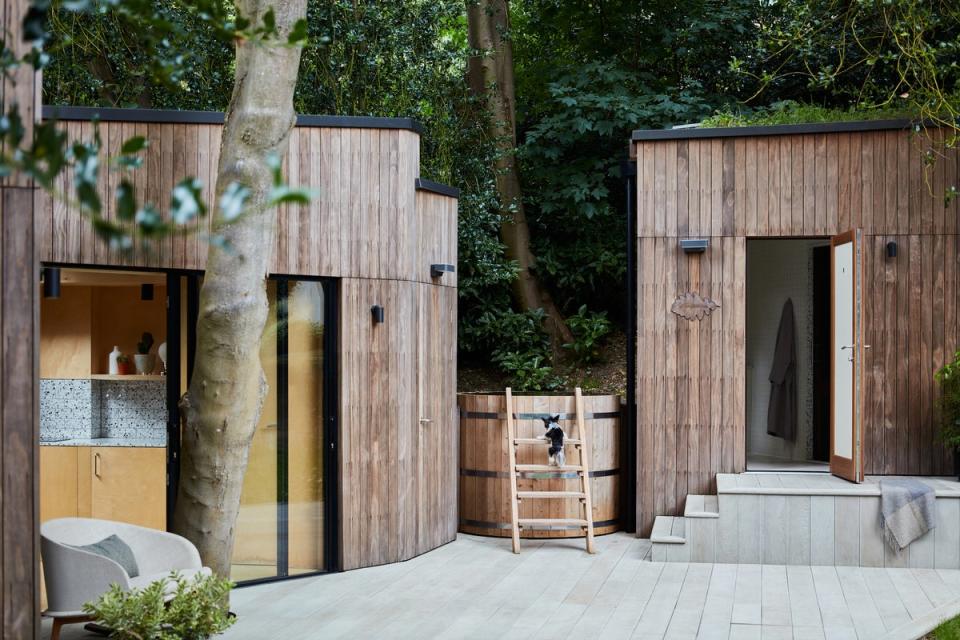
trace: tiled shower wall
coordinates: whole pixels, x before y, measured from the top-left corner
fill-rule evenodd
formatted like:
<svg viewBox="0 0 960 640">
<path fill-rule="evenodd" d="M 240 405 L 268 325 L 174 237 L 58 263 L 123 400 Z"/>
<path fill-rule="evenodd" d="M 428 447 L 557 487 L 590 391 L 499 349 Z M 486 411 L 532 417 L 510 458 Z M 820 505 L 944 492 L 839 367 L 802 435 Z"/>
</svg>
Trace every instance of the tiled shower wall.
<svg viewBox="0 0 960 640">
<path fill-rule="evenodd" d="M 142 380 L 118 381 L 75 379 L 42 379 L 40 393 L 40 429 L 42 441 L 81 438 L 161 438 L 165 437 L 167 416 L 164 380 Z"/>
</svg>

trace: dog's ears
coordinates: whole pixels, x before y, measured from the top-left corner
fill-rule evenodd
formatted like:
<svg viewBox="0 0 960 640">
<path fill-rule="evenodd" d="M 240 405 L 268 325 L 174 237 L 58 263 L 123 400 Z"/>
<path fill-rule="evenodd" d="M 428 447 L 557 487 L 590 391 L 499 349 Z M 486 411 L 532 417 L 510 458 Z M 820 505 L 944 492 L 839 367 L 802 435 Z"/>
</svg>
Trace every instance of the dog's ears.
<svg viewBox="0 0 960 640">
<path fill-rule="evenodd" d="M 559 414 L 552 416 L 552 421 L 557 422 L 559 422 L 560 416 Z"/>
<path fill-rule="evenodd" d="M 545 428 L 549 428 L 550 426 L 550 418 L 548 417 L 541 417 L 541 419 L 544 423 Z"/>
</svg>

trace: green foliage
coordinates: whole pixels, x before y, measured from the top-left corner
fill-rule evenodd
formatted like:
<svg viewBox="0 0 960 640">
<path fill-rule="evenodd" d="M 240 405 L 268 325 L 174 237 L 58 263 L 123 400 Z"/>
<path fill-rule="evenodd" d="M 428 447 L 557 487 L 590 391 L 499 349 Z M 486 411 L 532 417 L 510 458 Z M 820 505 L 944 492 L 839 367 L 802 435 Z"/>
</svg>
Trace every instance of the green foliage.
<svg viewBox="0 0 960 640">
<path fill-rule="evenodd" d="M 553 367 L 548 364 L 547 356 L 530 351 L 518 352 L 510 351 L 506 352 L 498 351 L 493 354 L 492 361 L 498 365 L 504 373 L 508 374 L 510 383 L 514 390 L 522 392 L 532 392 L 551 391 L 559 389 L 563 386 L 563 381 L 553 373 Z"/>
<path fill-rule="evenodd" d="M 777 101 L 769 106 L 752 109 L 748 107 L 730 108 L 718 112 L 702 121 L 702 127 L 730 127 L 835 122 L 909 118 L 915 115 L 897 109 L 868 109 L 852 107 L 842 108 L 835 108 L 799 103 L 791 100 Z"/>
<path fill-rule="evenodd" d="M 567 323 L 574 336 L 574 341 L 563 346 L 573 354 L 576 363 L 587 364 L 598 361 L 603 340 L 611 332 L 611 324 L 607 317 L 606 312 L 589 312 L 586 305 L 582 305 L 576 314 L 568 316 Z"/>
<path fill-rule="evenodd" d="M 84 612 L 113 631 L 110 637 L 120 640 L 204 640 L 224 632 L 233 622 L 224 605 L 233 586 L 230 581 L 214 576 L 186 578 L 174 571 L 169 579 L 175 586 L 172 599 L 164 603 L 168 580 L 158 580 L 143 588 L 127 591 L 114 584 L 98 601 L 84 605 Z"/>
<path fill-rule="evenodd" d="M 960 640 L 960 617 L 956 617 L 945 621 L 938 625 L 929 636 L 933 640 Z"/>
<path fill-rule="evenodd" d="M 960 449 L 960 351 L 957 351 L 952 362 L 947 363 L 935 373 L 935 378 L 941 389 L 940 406 L 940 435 L 944 442 L 949 446 L 955 449 Z"/>
</svg>

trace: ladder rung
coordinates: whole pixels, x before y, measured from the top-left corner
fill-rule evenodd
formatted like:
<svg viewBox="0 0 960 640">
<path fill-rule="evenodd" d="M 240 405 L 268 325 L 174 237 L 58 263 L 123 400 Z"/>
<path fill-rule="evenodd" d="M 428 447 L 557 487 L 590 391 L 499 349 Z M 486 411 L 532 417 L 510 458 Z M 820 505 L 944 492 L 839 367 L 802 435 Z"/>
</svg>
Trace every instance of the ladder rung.
<svg viewBox="0 0 960 640">
<path fill-rule="evenodd" d="M 517 464 L 515 468 L 517 472 L 550 472 L 573 471 L 582 471 L 582 466 L 578 465 L 570 465 L 560 466 L 533 464 Z"/>
<path fill-rule="evenodd" d="M 550 440 L 543 438 L 514 438 L 514 445 L 538 445 L 549 444 Z M 564 445 L 569 445 L 577 447 L 581 446 L 582 442 L 578 439 L 564 439 Z"/>
<path fill-rule="evenodd" d="M 584 492 L 570 491 L 518 491 L 518 498 L 527 499 L 563 499 L 567 498 L 578 499 L 584 499 L 586 495 Z"/>
<path fill-rule="evenodd" d="M 575 525 L 587 527 L 588 522 L 584 519 L 536 519 L 526 518 L 524 519 L 518 519 L 518 523 L 521 527 L 525 525 L 549 525 L 568 526 Z"/>
</svg>

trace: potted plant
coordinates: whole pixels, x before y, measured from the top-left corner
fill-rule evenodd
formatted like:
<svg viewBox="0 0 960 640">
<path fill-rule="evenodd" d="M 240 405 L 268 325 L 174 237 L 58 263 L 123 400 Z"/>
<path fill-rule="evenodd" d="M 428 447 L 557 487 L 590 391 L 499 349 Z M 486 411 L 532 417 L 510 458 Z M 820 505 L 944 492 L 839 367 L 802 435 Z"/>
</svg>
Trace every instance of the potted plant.
<svg viewBox="0 0 960 640">
<path fill-rule="evenodd" d="M 152 373 L 154 366 L 154 357 L 150 352 L 154 342 L 154 338 L 150 332 L 144 332 L 140 340 L 137 344 L 137 353 L 135 356 L 135 364 L 137 373 L 141 375 L 146 375 Z"/>
<path fill-rule="evenodd" d="M 110 630 L 110 638 L 122 640 L 205 640 L 223 632 L 233 624 L 234 619 L 225 606 L 233 585 L 230 581 L 212 575 L 187 579 L 174 571 L 168 580 L 158 580 L 141 589 L 126 591 L 115 584 L 96 601 L 85 605 L 84 612 L 94 618 L 97 624 Z"/>
<path fill-rule="evenodd" d="M 117 363 L 118 375 L 128 375 L 132 372 L 132 368 L 129 356 L 121 353 L 121 354 L 117 356 Z"/>
<path fill-rule="evenodd" d="M 940 406 L 940 435 L 945 444 L 954 450 L 954 473 L 960 475 L 960 437 L 960 351 L 957 351 L 952 362 L 946 364 L 934 374 L 941 391 Z"/>
</svg>

